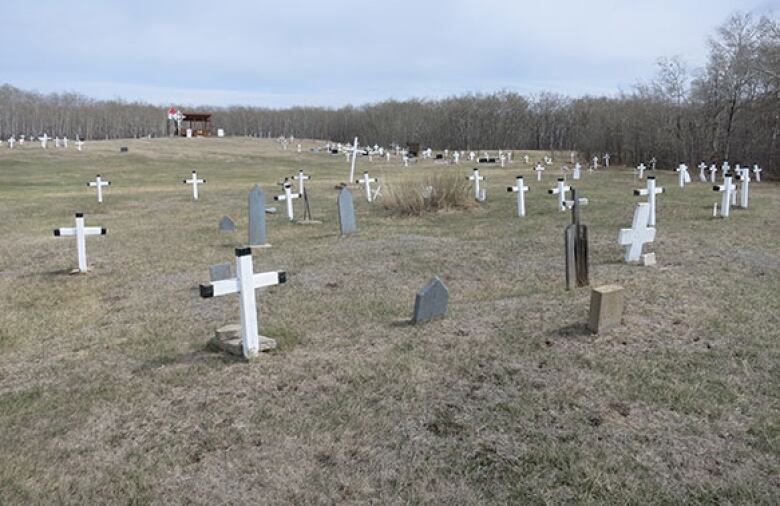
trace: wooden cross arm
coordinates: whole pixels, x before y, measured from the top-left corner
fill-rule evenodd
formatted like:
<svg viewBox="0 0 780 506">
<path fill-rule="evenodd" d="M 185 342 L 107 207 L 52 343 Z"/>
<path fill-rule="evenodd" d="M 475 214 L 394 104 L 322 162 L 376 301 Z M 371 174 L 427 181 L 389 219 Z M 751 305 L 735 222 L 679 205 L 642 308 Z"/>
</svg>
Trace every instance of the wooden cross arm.
<svg viewBox="0 0 780 506">
<path fill-rule="evenodd" d="M 84 231 L 85 235 L 89 236 L 94 235 L 107 235 L 107 228 L 103 227 L 84 227 Z"/>
<path fill-rule="evenodd" d="M 239 292 L 240 288 L 239 282 L 237 278 L 227 279 L 199 284 L 200 298 L 210 298 Z M 259 273 L 253 275 L 253 284 L 255 288 L 286 283 L 287 279 L 286 271 L 275 272 Z"/>
<path fill-rule="evenodd" d="M 53 235 L 58 237 L 63 236 L 61 237 L 70 236 L 75 236 L 76 230 L 75 232 L 75 228 L 60 228 L 58 229 L 54 229 L 53 234 Z"/>
</svg>

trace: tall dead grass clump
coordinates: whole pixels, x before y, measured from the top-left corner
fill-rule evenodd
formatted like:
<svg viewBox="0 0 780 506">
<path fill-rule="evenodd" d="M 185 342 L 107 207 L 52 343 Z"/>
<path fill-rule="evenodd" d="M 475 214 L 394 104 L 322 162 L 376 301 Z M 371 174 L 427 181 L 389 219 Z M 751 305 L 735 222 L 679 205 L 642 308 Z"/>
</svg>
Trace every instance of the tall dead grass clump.
<svg viewBox="0 0 780 506">
<path fill-rule="evenodd" d="M 382 201 L 384 208 L 402 215 L 420 216 L 424 213 L 432 213 L 445 210 L 466 209 L 476 206 L 474 200 L 470 193 L 469 183 L 462 174 L 442 170 L 429 175 L 423 179 L 415 178 L 409 178 L 389 186 Z"/>
</svg>

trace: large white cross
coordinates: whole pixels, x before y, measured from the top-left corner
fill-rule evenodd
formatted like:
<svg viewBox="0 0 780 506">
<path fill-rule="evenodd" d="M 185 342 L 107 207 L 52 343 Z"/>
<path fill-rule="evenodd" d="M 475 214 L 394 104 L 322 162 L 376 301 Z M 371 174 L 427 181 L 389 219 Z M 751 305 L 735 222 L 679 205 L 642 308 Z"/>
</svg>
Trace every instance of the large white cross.
<svg viewBox="0 0 780 506">
<path fill-rule="evenodd" d="M 618 238 L 619 245 L 626 246 L 625 261 L 628 262 L 639 261 L 641 256 L 643 244 L 653 242 L 655 237 L 656 229 L 648 226 L 649 204 L 645 203 L 636 203 L 631 229 L 621 229 Z"/>
<path fill-rule="evenodd" d="M 82 150 L 82 146 L 84 145 L 84 141 L 81 138 L 77 137 L 76 143 L 77 149 L 80 153 Z"/>
<path fill-rule="evenodd" d="M 525 198 L 524 194 L 530 190 L 529 187 L 524 185 L 523 176 L 516 176 L 516 185 L 514 186 L 507 187 L 507 192 L 513 192 L 517 193 L 517 213 L 519 217 L 525 216 Z"/>
<path fill-rule="evenodd" d="M 54 230 L 54 236 L 75 236 L 77 241 L 77 248 L 78 268 L 79 272 L 83 273 L 87 272 L 86 240 L 86 236 L 99 235 L 106 235 L 108 229 L 99 227 L 85 227 L 84 222 L 83 213 L 75 213 L 75 227 L 71 228 L 60 228 Z"/>
<path fill-rule="evenodd" d="M 570 190 L 569 186 L 565 185 L 565 181 L 564 178 L 558 178 L 557 183 L 555 188 L 547 190 L 549 194 L 557 195 L 559 210 L 563 211 L 566 210 L 566 193 Z"/>
<path fill-rule="evenodd" d="M 198 199 L 198 184 L 206 183 L 206 179 L 198 179 L 196 171 L 193 170 L 191 178 L 182 181 L 186 184 L 192 184 L 193 199 L 196 200 Z"/>
<path fill-rule="evenodd" d="M 717 170 L 718 170 L 716 164 L 712 163 L 709 169 L 710 173 L 710 182 L 715 184 L 716 180 Z"/>
<path fill-rule="evenodd" d="M 368 202 L 372 202 L 374 200 L 375 194 L 372 194 L 371 189 L 371 183 L 377 182 L 377 178 L 373 178 L 369 177 L 368 172 L 364 172 L 363 176 L 360 180 L 356 180 L 356 183 L 363 185 L 366 193 L 366 197 Z"/>
<path fill-rule="evenodd" d="M 300 193 L 292 193 L 292 185 L 289 179 L 285 178 L 283 185 L 284 195 L 280 195 L 274 196 L 274 200 L 279 201 L 285 201 L 287 210 L 287 216 L 290 221 L 294 221 L 293 204 L 293 199 L 298 199 L 303 195 Z"/>
<path fill-rule="evenodd" d="M 204 298 L 216 297 L 234 293 L 238 293 L 240 298 L 240 309 L 241 331 L 243 353 L 246 358 L 251 358 L 258 354 L 260 347 L 259 342 L 257 312 L 255 290 L 258 288 L 277 285 L 286 282 L 286 272 L 270 272 L 254 274 L 253 269 L 251 248 L 239 248 L 235 250 L 236 256 L 236 277 L 202 284 L 200 286 L 200 296 Z M 268 348 L 275 347 L 275 343 Z"/>
<path fill-rule="evenodd" d="M 545 168 L 541 163 L 537 163 L 537 164 L 534 169 L 536 171 L 537 177 L 537 181 L 541 181 L 541 177 L 542 173 L 545 169 Z M 527 159 L 527 154 L 526 157 Z"/>
<path fill-rule="evenodd" d="M 11 136 L 8 140 L 10 150 L 11 149 L 13 149 L 16 142 L 16 141 L 15 137 Z"/>
<path fill-rule="evenodd" d="M 474 168 L 471 176 L 467 177 L 467 179 L 474 182 L 475 199 L 478 201 L 484 201 L 485 197 L 484 190 L 480 190 L 480 182 L 486 178 L 480 175 L 478 168 Z"/>
<path fill-rule="evenodd" d="M 50 139 L 46 133 L 44 133 L 43 136 L 38 138 L 38 139 L 41 143 L 41 147 L 44 149 L 46 149 L 48 140 Z"/>
<path fill-rule="evenodd" d="M 354 178 L 355 170 L 356 166 L 356 162 L 358 147 L 358 137 L 355 137 L 352 150 L 352 156 L 350 173 L 349 180 L 351 182 Z"/>
<path fill-rule="evenodd" d="M 605 162 L 605 167 L 609 168 L 610 155 L 609 153 L 605 153 L 603 157 Z"/>
<path fill-rule="evenodd" d="M 304 194 L 304 182 L 310 179 L 310 176 L 306 175 L 302 169 L 301 169 L 295 177 L 297 181 L 297 192 L 302 195 Z"/>
<path fill-rule="evenodd" d="M 674 171 L 678 172 L 678 183 L 680 188 L 684 188 L 685 184 L 690 182 L 690 176 L 688 172 L 688 167 L 684 164 L 680 164 L 676 170 Z"/>
<path fill-rule="evenodd" d="M 724 179 L 724 185 L 716 185 L 712 187 L 714 191 L 722 192 L 723 194 L 721 202 L 721 217 L 726 218 L 728 217 L 730 212 L 731 194 L 736 190 L 736 186 L 732 182 L 732 177 L 727 175 Z"/>
<path fill-rule="evenodd" d="M 96 188 L 97 198 L 98 203 L 102 203 L 103 201 L 102 187 L 112 184 L 108 181 L 102 181 L 101 176 L 98 174 L 95 181 L 87 182 L 87 186 Z"/>
<path fill-rule="evenodd" d="M 647 187 L 643 189 L 634 190 L 634 196 L 647 196 L 648 200 L 647 204 L 649 209 L 648 216 L 648 225 L 652 227 L 656 225 L 656 195 L 659 194 L 664 193 L 664 187 L 656 187 L 656 181 L 655 176 L 648 176 L 647 181 Z"/>
<path fill-rule="evenodd" d="M 705 171 L 707 167 L 706 163 L 702 161 L 699 165 L 698 167 L 700 171 L 699 175 L 701 183 L 702 182 L 707 182 L 707 177 L 706 179 Z"/>
<path fill-rule="evenodd" d="M 744 209 L 748 209 L 749 188 L 750 178 L 750 174 L 748 169 L 744 169 L 742 172 L 742 177 L 740 177 L 740 207 Z"/>
</svg>

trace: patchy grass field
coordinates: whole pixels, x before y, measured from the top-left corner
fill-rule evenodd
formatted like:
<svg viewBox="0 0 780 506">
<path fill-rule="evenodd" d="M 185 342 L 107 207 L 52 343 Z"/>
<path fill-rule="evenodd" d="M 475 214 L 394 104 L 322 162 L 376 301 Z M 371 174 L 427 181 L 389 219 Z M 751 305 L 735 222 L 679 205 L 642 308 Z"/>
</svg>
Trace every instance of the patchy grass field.
<svg viewBox="0 0 780 506">
<path fill-rule="evenodd" d="M 780 191 L 776 183 L 751 184 L 750 210 L 735 209 L 728 220 L 710 218 L 712 205 L 719 198 L 706 183 L 677 189 L 675 173 L 661 172 L 656 251 L 660 265 L 651 269 L 625 265 L 616 239 L 619 228 L 630 226 L 637 183 L 625 167 L 584 175 L 576 188 L 591 201 L 582 214 L 591 236 L 591 284 L 621 283 L 627 290 L 624 326 L 595 337 L 585 330 L 590 290 L 564 291 L 562 231 L 570 219 L 547 193 L 558 173 L 548 169 L 540 185 L 528 165 L 485 168 L 488 202 L 471 209 L 403 218 L 354 192 L 359 234 L 339 239 L 334 185 L 348 177 L 344 157 L 282 150 L 273 140 L 237 139 L 167 139 L 90 142 L 82 153 L 32 146 L 0 153 L 0 503 L 268 504 L 389 503 L 777 504 L 780 500 Z M 255 252 L 255 270 L 287 270 L 289 283 L 258 293 L 261 332 L 278 340 L 280 348 L 251 364 L 210 351 L 205 345 L 217 326 L 238 321 L 237 296 L 199 299 L 197 284 L 208 280 L 208 265 L 233 259 L 233 248 L 246 241 L 246 194 L 256 181 L 271 200 L 277 181 L 301 168 L 311 174 L 312 211 L 322 225 L 292 225 L 280 214 L 267 216 L 270 248 Z M 420 326 L 407 325 L 416 291 L 436 273 L 450 288 L 449 317 Z M 108 236 L 88 238 L 89 276 L 67 275 L 75 263 L 75 240 L 51 236 L 54 227 L 72 226 L 74 211 L 84 211 L 87 225 L 108 227 Z M 470 175 L 471 164 L 436 169 L 432 162 L 405 169 L 398 163 L 373 162 L 369 170 L 383 185 L 444 170 Z M 528 217 L 514 218 L 514 195 L 504 191 L 518 173 L 526 175 Z M 99 173 L 112 183 L 101 206 L 85 183 Z M 207 180 L 196 203 L 182 181 L 195 168 Z M 237 234 L 219 235 L 216 224 L 225 213 L 237 221 Z M 370 167 L 366 157 L 359 159 L 357 174 Z"/>
</svg>

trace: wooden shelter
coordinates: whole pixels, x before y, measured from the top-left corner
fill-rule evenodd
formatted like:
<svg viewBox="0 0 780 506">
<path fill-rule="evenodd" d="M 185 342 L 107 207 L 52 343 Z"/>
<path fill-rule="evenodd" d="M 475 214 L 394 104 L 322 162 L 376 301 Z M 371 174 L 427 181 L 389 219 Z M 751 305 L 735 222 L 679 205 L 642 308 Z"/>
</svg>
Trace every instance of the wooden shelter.
<svg viewBox="0 0 780 506">
<path fill-rule="evenodd" d="M 179 134 L 182 136 L 186 136 L 187 129 L 192 129 L 192 136 L 211 136 L 211 114 L 203 113 L 194 113 L 184 112 L 181 127 Z"/>
</svg>

